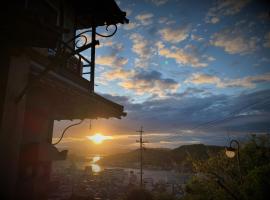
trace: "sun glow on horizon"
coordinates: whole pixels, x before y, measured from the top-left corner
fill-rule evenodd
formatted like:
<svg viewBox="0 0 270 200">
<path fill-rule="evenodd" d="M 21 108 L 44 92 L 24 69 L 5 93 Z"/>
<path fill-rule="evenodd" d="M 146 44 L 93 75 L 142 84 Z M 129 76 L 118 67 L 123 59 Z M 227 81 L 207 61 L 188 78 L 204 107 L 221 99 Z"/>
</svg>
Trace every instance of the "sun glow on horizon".
<svg viewBox="0 0 270 200">
<path fill-rule="evenodd" d="M 100 144 L 104 141 L 107 140 L 111 140 L 114 138 L 111 136 L 105 136 L 100 133 L 96 133 L 96 134 L 91 136 L 87 136 L 87 138 L 96 144 Z"/>
</svg>

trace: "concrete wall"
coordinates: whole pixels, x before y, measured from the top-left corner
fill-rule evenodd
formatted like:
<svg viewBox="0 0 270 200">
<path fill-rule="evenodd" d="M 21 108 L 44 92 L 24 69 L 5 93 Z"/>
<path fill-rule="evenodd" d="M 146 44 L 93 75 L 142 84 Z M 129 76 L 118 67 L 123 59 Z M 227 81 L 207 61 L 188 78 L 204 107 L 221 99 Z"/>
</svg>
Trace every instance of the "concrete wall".
<svg viewBox="0 0 270 200">
<path fill-rule="evenodd" d="M 51 140 L 53 128 L 53 119 L 50 118 L 52 109 L 49 99 L 44 91 L 32 84 L 24 97 L 18 102 L 16 101 L 30 79 L 30 60 L 22 54 L 17 54 L 13 56 L 5 55 L 1 55 L 0 66 L 1 70 L 0 101 L 0 156 L 0 199 L 22 199 L 23 196 L 30 200 L 31 199 L 46 199 L 48 184 L 51 164 L 50 161 L 35 163 L 28 168 L 25 168 L 24 163 L 22 163 L 22 149 L 23 145 L 35 143 L 51 143 Z M 33 160 L 39 160 L 40 154 L 34 154 Z M 31 169 L 30 170 L 29 176 L 25 178 L 25 170 Z"/>
<path fill-rule="evenodd" d="M 25 97 L 20 100 L 22 101 L 16 102 L 17 98 L 27 83 L 28 79 L 29 69 L 29 64 L 27 58 L 22 55 L 23 54 L 9 57 L 7 53 L 8 51 L 5 51 L 6 53 L 1 55 L 0 63 L 1 71 L 1 95 L 0 106 L 1 110 L 0 133 L 0 157 L 1 161 L 0 168 L 0 199 L 14 199 L 15 192 L 15 186 L 17 177 L 19 157 L 20 147 L 21 142 L 24 118 L 25 104 Z"/>
<path fill-rule="evenodd" d="M 24 118 L 23 135 L 21 143 L 21 147 L 20 164 L 19 174 L 17 182 L 17 191 L 18 199 L 36 199 L 40 200 L 47 199 L 49 185 L 48 185 L 50 174 L 51 164 L 51 160 L 44 161 L 46 153 L 46 149 L 40 148 L 43 144 L 47 144 L 51 143 L 51 136 L 53 129 L 53 121 L 51 118 L 51 110 L 50 98 L 54 97 L 48 97 L 45 91 L 38 87 L 37 88 L 37 83 L 32 85 L 27 94 L 27 99 L 25 113 Z"/>
</svg>

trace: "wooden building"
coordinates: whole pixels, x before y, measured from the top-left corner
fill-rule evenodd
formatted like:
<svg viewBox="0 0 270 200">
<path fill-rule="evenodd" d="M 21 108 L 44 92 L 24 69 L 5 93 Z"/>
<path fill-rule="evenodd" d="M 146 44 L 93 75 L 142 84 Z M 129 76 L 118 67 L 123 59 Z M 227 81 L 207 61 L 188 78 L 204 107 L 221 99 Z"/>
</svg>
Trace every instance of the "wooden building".
<svg viewBox="0 0 270 200">
<path fill-rule="evenodd" d="M 122 12 L 114 0 L 10 0 L 1 3 L 0 20 L 0 39 L 1 43 L 0 68 L 0 143 L 1 150 L 0 155 L 1 160 L 0 175 L 0 199 L 40 199 L 47 199 L 47 194 L 51 163 L 54 160 L 65 159 L 67 151 L 59 152 L 52 144 L 52 134 L 54 120 L 90 119 L 99 118 L 120 118 L 126 115 L 123 106 L 104 98 L 94 92 L 95 47 L 98 43 L 95 38 L 96 27 L 128 23 L 125 12 Z M 76 42 L 79 38 L 76 34 L 79 29 L 92 29 L 92 41 L 76 48 Z M 91 61 L 87 60 L 80 52 L 91 47 Z M 83 78 L 84 66 L 89 69 L 90 80 Z"/>
</svg>

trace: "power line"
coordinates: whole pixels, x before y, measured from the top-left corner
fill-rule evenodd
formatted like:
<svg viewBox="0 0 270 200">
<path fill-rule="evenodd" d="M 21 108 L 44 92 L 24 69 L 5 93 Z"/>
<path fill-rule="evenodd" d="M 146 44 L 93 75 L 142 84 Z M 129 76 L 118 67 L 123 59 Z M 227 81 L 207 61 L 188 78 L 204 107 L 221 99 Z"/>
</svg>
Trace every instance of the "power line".
<svg viewBox="0 0 270 200">
<path fill-rule="evenodd" d="M 239 116 L 234 116 L 237 114 L 241 112 L 245 110 L 246 109 L 242 109 L 237 113 L 236 112 L 232 115 L 229 115 L 228 117 L 218 120 L 214 123 L 209 124 L 207 127 L 208 128 L 217 126 L 218 122 L 220 125 L 220 123 L 229 121 L 236 118 L 237 117 Z M 265 103 L 261 104 L 264 105 L 265 105 Z M 252 108 L 254 106 L 253 104 Z M 247 107 L 250 108 L 252 107 Z"/>
<path fill-rule="evenodd" d="M 222 119 L 217 119 L 200 124 L 191 129 L 191 130 L 195 130 L 199 128 L 209 128 L 214 126 L 218 124 L 216 123 L 222 123 L 220 122 L 228 121 L 236 117 L 235 115 L 238 114 L 243 111 L 250 108 L 254 107 L 254 106 L 262 104 L 262 105 L 266 105 L 270 103 L 270 102 L 268 102 L 270 99 L 267 99 L 261 102 L 257 102 L 249 104 L 231 113 L 226 117 Z"/>
<path fill-rule="evenodd" d="M 83 119 L 77 123 L 72 124 L 66 127 L 63 131 L 58 141 L 52 144 L 52 145 L 56 145 L 61 142 L 61 141 L 63 138 L 65 134 L 68 129 L 74 126 L 76 126 L 80 124 L 85 120 Z"/>
</svg>

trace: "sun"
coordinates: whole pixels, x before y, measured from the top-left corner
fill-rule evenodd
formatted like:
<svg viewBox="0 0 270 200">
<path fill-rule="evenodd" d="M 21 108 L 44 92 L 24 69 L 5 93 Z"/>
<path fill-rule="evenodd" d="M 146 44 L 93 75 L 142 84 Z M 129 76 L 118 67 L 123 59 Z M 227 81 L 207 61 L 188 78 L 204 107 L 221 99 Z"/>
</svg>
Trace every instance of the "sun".
<svg viewBox="0 0 270 200">
<path fill-rule="evenodd" d="M 97 134 L 91 136 L 87 136 L 87 138 L 96 144 L 100 144 L 104 141 L 107 140 L 111 140 L 113 139 L 112 136 L 105 136 L 99 133 L 95 133 Z"/>
</svg>

